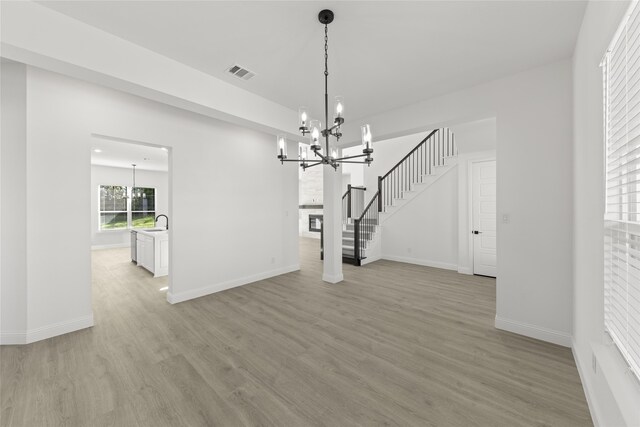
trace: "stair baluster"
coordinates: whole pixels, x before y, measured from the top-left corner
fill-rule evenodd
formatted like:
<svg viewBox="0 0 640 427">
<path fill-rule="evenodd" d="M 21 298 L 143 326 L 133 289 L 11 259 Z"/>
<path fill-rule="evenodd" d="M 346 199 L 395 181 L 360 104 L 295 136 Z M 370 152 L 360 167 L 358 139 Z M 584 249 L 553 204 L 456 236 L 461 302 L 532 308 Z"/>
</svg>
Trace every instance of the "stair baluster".
<svg viewBox="0 0 640 427">
<path fill-rule="evenodd" d="M 392 168 L 384 175 L 378 178 L 378 191 L 381 195 L 378 199 L 378 210 L 383 213 L 387 207 L 393 205 L 394 199 L 401 199 L 406 191 L 411 191 L 412 185 L 423 182 L 424 175 L 430 175 L 435 172 L 434 167 L 445 166 L 445 158 L 457 155 L 454 136 L 448 128 L 433 130 L 415 147 Z"/>
<path fill-rule="evenodd" d="M 363 211 L 360 217 L 354 220 L 354 256 L 353 260 L 354 264 L 360 266 L 362 260 L 366 256 L 367 243 L 375 231 L 379 222 L 378 199 L 381 193 L 377 192 L 375 194 Z"/>
</svg>

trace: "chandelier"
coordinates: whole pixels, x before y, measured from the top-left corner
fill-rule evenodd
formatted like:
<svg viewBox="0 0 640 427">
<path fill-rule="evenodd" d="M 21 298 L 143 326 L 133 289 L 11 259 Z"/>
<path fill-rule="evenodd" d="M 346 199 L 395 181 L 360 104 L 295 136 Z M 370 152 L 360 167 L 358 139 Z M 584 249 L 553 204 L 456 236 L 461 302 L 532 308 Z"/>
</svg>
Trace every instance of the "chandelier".
<svg viewBox="0 0 640 427">
<path fill-rule="evenodd" d="M 135 180 L 136 176 L 136 164 L 132 164 L 133 171 L 132 174 L 132 181 L 131 196 L 132 200 L 136 198 L 146 198 L 146 194 L 141 192 L 136 186 Z"/>
<path fill-rule="evenodd" d="M 330 10 L 322 10 L 318 16 L 319 22 L 325 26 L 324 51 L 325 68 L 324 73 L 325 91 L 324 96 L 325 124 L 324 129 L 320 120 L 310 120 L 306 106 L 299 108 L 299 130 L 303 136 L 309 134 L 309 147 L 312 151 L 315 158 L 309 159 L 308 147 L 299 147 L 298 159 L 287 159 L 287 138 L 283 135 L 277 135 L 277 158 L 282 162 L 298 162 L 303 169 L 323 164 L 332 166 L 336 170 L 341 163 L 354 163 L 370 165 L 373 160 L 371 156 L 373 152 L 371 132 L 368 124 L 361 126 L 362 154 L 338 158 L 338 150 L 336 146 L 342 136 L 341 127 L 344 122 L 344 99 L 340 96 L 335 97 L 333 126 L 329 127 L 328 98 L 328 25 L 334 20 L 334 13 Z M 330 137 L 335 137 L 335 145 L 330 143 Z M 324 137 L 324 148 L 320 138 Z M 358 158 L 364 158 L 360 161 L 354 160 Z"/>
</svg>

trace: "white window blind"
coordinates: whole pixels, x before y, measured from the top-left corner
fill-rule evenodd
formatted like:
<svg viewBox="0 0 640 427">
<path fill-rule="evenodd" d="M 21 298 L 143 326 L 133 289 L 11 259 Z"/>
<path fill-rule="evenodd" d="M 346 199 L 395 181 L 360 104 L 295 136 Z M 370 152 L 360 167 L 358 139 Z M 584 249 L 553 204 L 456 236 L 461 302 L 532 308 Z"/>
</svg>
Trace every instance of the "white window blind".
<svg viewBox="0 0 640 427">
<path fill-rule="evenodd" d="M 640 16 L 640 10 L 634 2 L 605 56 L 603 63 L 606 173 L 605 177 L 606 205 L 604 222 L 605 232 L 605 282 L 604 291 L 605 327 L 636 376 L 640 379 Z"/>
</svg>

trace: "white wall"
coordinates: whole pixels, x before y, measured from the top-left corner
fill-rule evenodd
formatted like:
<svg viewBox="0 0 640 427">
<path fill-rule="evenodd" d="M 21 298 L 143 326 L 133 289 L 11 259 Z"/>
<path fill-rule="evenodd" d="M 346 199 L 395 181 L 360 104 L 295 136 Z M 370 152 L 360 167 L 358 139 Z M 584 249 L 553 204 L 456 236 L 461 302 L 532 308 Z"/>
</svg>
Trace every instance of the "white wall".
<svg viewBox="0 0 640 427">
<path fill-rule="evenodd" d="M 449 269 L 457 269 L 458 249 L 457 245 L 458 225 L 458 179 L 455 167 L 446 172 L 434 183 L 414 198 L 409 201 L 390 217 L 384 221 L 382 228 L 382 258 L 398 261 Z"/>
<path fill-rule="evenodd" d="M 422 193 L 403 206 L 382 224 L 381 252 L 382 258 L 404 262 L 450 269 L 455 268 L 457 253 L 457 177 L 451 171 L 446 178 L 442 178 Z M 377 191 L 378 176 L 385 174 L 393 167 L 410 151 L 427 136 L 428 132 L 374 142 L 374 161 L 371 166 L 364 168 L 364 180 L 366 188 L 365 205 Z"/>
<path fill-rule="evenodd" d="M 378 139 L 385 139 L 454 124 L 496 117 L 497 202 L 498 218 L 505 214 L 510 215 L 510 223 L 497 223 L 498 248 L 497 309 L 496 325 L 500 328 L 569 346 L 571 342 L 572 322 L 572 230 L 573 218 L 572 199 L 572 77 L 570 60 L 563 60 L 521 73 L 360 120 L 370 123 Z M 375 155 L 376 161 L 384 156 L 378 151 Z"/>
<path fill-rule="evenodd" d="M 90 180 L 90 135 L 94 133 L 170 147 L 172 151 L 171 179 L 172 199 L 169 206 L 171 246 L 170 300 L 177 302 L 298 268 L 297 219 L 298 186 L 297 168 L 280 165 L 273 154 L 272 136 L 45 71 L 27 67 L 27 144 L 26 148 L 27 216 L 26 245 L 27 249 L 27 308 L 28 328 L 38 333 L 34 337 L 41 338 L 54 335 L 64 328 L 82 327 L 92 323 L 90 258 L 91 198 L 87 184 Z M 65 209 L 41 209 L 58 205 Z M 56 224 L 75 224 L 62 227 Z"/>
<path fill-rule="evenodd" d="M 573 268 L 574 280 L 574 353 L 590 405 L 594 421 L 601 426 L 640 425 L 640 387 L 631 377 L 617 352 L 604 335 L 603 289 L 604 275 L 603 258 L 604 237 L 603 224 L 604 204 L 603 185 L 604 181 L 602 87 L 602 76 L 599 64 L 628 6 L 629 2 L 590 2 L 587 8 L 573 58 L 573 79 L 574 129 L 573 152 L 574 174 L 573 198 L 574 208 L 573 240 L 574 256 Z M 595 373 L 592 367 L 593 353 L 597 360 Z"/>
<path fill-rule="evenodd" d="M 454 135 L 459 154 L 474 153 L 496 149 L 496 141 L 497 137 L 496 132 L 496 121 L 495 117 L 449 126 Z"/>
<path fill-rule="evenodd" d="M 460 152 L 458 169 L 449 173 L 454 175 L 438 181 L 384 223 L 381 242 L 383 258 L 425 265 L 454 269 L 467 274 L 472 274 L 472 254 L 468 239 L 468 178 L 467 174 L 468 162 L 477 159 L 495 158 L 496 138 L 496 118 L 485 119 L 459 123 L 451 126 Z M 352 185 L 363 185 L 367 187 L 366 202 L 370 199 L 377 190 L 377 177 L 386 173 L 427 135 L 429 131 L 383 140 L 376 140 L 374 144 L 374 161 L 370 167 L 355 165 L 345 165 L 343 172 L 349 168 Z M 361 146 L 357 145 L 343 150 L 344 155 L 355 155 L 361 152 Z"/>
<path fill-rule="evenodd" d="M 472 274 L 472 255 L 469 243 L 470 230 L 468 226 L 469 218 L 468 189 L 469 185 L 467 171 L 470 161 L 477 159 L 495 158 L 496 136 L 496 123 L 494 118 L 462 123 L 451 127 L 459 148 L 458 166 L 439 180 L 384 222 L 382 237 L 382 258 L 450 269 L 456 269 L 461 273 Z M 423 133 L 375 142 L 375 159 L 371 167 L 363 169 L 365 180 L 368 186 L 375 186 L 372 191 L 368 192 L 367 199 L 377 190 L 377 176 L 384 174 L 421 141 L 429 133 Z"/>
<path fill-rule="evenodd" d="M 350 185 L 355 186 L 364 186 L 364 170 L 368 167 L 363 165 L 357 164 L 342 164 L 340 167 L 344 175 L 349 175 L 349 181 Z M 361 144 L 356 146 L 342 149 L 342 155 L 346 157 L 347 156 L 351 156 L 358 155 L 362 154 L 362 148 Z M 360 161 L 359 157 L 358 159 L 354 159 L 354 161 Z"/>
<path fill-rule="evenodd" d="M 0 215 L 0 271 L 0 342 L 10 344 L 24 341 L 27 326 L 26 293 L 27 268 L 26 261 L 26 242 L 25 235 L 27 226 L 26 215 L 26 91 L 26 67 L 21 64 L 4 62 L 0 63 L 0 112 L 0 190 L 1 196 Z"/>
<path fill-rule="evenodd" d="M 94 249 L 123 246 L 130 246 L 130 230 L 99 230 L 99 185 L 114 185 L 131 186 L 132 180 L 132 168 L 123 168 L 91 165 L 91 244 Z M 168 198 L 169 186 L 167 172 L 149 171 L 136 168 L 136 186 L 156 189 L 155 198 L 155 215 L 168 214 Z M 162 218 L 159 225 L 164 226 L 165 222 Z"/>
</svg>

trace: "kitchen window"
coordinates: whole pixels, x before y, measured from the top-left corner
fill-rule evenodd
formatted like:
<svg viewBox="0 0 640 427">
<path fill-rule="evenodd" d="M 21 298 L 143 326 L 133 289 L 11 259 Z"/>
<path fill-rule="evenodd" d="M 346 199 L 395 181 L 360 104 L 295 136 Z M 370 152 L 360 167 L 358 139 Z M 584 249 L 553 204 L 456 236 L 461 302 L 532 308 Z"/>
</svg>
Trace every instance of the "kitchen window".
<svg viewBox="0 0 640 427">
<path fill-rule="evenodd" d="M 122 230 L 140 228 L 147 228 L 154 227 L 155 223 L 155 188 L 137 187 L 131 188 L 131 187 L 112 185 L 101 185 L 99 188 L 99 230 L 103 231 L 112 230 Z"/>
</svg>

